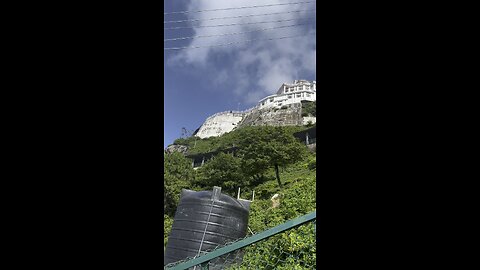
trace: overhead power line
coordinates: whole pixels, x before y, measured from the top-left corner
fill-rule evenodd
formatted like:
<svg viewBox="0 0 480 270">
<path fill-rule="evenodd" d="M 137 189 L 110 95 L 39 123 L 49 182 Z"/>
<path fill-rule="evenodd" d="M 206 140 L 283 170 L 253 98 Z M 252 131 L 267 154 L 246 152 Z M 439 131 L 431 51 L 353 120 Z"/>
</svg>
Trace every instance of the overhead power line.
<svg viewBox="0 0 480 270">
<path fill-rule="evenodd" d="M 226 46 L 230 45 L 242 43 L 246 43 L 256 41 L 265 41 L 278 40 L 283 39 L 292 38 L 310 35 L 316 33 L 312 33 L 308 34 L 299 35 L 291 36 L 287 36 L 275 38 L 265 39 L 255 39 L 239 41 L 221 44 L 210 45 L 202 46 L 194 46 L 178 47 L 164 48 L 164 50 L 172 50 L 191 49 L 205 48 L 214 47 Z"/>
<path fill-rule="evenodd" d="M 164 21 L 164 23 L 177 23 L 188 22 L 207 21 L 223 19 L 228 19 L 241 18 L 248 17 L 263 16 L 272 15 L 285 14 L 296 13 L 304 11 L 309 12 L 316 12 L 316 10 L 311 10 L 305 9 L 307 10 L 300 10 L 284 12 L 268 13 L 260 14 L 244 15 L 240 16 L 220 17 L 204 19 L 183 20 L 171 21 Z"/>
<path fill-rule="evenodd" d="M 250 33 L 264 31 L 276 29 L 279 29 L 291 27 L 312 24 L 310 23 L 299 23 L 301 24 L 296 24 L 281 26 L 277 27 L 265 28 L 251 31 L 239 32 L 221 34 L 209 35 L 192 36 L 175 38 L 164 39 L 164 41 L 187 40 L 186 39 L 200 38 L 215 37 L 220 36 L 237 35 Z"/>
<path fill-rule="evenodd" d="M 252 6 L 235 7 L 227 8 L 214 9 L 206 10 L 184 11 L 169 12 L 163 14 L 165 15 L 174 14 L 196 13 L 204 12 L 219 11 L 226 10 L 245 9 L 249 8 L 268 7 L 274 6 L 293 5 L 303 4 L 312 3 L 316 1 L 304 1 L 302 2 L 285 3 L 277 4 L 258 5 Z"/>
<path fill-rule="evenodd" d="M 273 23 L 291 21 L 301 19 L 313 19 L 316 17 L 304 17 L 306 18 L 301 18 L 282 20 L 272 21 L 254 22 L 244 23 L 224 24 L 215 25 L 197 26 L 187 26 L 177 27 L 163 28 L 166 30 L 185 29 L 190 28 L 200 28 L 219 27 L 227 26 L 242 25 L 258 24 L 269 23 Z"/>
</svg>

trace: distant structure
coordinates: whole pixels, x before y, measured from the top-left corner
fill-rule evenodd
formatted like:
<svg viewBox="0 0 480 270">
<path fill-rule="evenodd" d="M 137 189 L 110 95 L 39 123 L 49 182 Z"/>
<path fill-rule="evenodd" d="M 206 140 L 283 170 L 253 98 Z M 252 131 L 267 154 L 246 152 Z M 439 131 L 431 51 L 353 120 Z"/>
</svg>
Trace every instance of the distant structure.
<svg viewBox="0 0 480 270">
<path fill-rule="evenodd" d="M 251 114 L 257 113 L 261 110 L 276 109 L 293 106 L 292 104 L 299 104 L 303 101 L 316 101 L 316 81 L 310 82 L 306 80 L 294 80 L 293 84 L 287 83 L 283 83 L 276 93 L 260 100 L 255 107 L 252 108 L 245 111 L 228 111 L 217 113 L 207 118 L 203 124 L 194 135 L 202 138 L 215 137 L 231 131 L 239 125 L 245 118 Z M 312 121 L 311 117 L 308 118 L 304 117 L 304 121 Z"/>
<path fill-rule="evenodd" d="M 293 84 L 284 83 L 279 89 L 276 94 L 268 96 L 262 99 L 258 102 L 257 109 L 262 109 L 268 107 L 280 107 L 286 105 L 295 103 L 299 103 L 302 101 L 316 101 L 316 81 L 311 82 L 304 80 L 295 80 Z"/>
</svg>

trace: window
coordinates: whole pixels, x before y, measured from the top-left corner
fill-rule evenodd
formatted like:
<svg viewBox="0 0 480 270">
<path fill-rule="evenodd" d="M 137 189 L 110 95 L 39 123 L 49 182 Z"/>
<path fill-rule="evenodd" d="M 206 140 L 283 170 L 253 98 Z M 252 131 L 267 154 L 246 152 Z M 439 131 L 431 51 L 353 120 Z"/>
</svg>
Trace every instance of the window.
<svg viewBox="0 0 480 270">
<path fill-rule="evenodd" d="M 273 102 L 274 99 L 272 98 L 268 100 L 270 101 L 268 102 Z"/>
<path fill-rule="evenodd" d="M 305 95 L 308 97 L 312 96 L 308 93 Z"/>
<path fill-rule="evenodd" d="M 292 95 L 288 95 L 288 98 L 292 98 Z"/>
<path fill-rule="evenodd" d="M 296 97 L 301 97 L 301 94 L 297 94 Z"/>
</svg>

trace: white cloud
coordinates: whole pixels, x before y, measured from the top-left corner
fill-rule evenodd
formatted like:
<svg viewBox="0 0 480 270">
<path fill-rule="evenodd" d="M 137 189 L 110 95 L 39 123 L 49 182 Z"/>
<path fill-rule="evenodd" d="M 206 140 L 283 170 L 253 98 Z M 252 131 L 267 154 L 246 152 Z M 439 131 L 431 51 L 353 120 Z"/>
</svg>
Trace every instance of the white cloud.
<svg viewBox="0 0 480 270">
<path fill-rule="evenodd" d="M 283 82 L 289 82 L 295 79 L 304 79 L 307 73 L 311 76 L 315 73 L 316 69 L 315 65 L 316 47 L 315 35 L 269 41 L 259 41 L 220 47 L 181 50 L 168 64 L 189 67 L 208 69 L 207 74 L 211 74 L 210 81 L 217 85 L 229 83 L 232 96 L 236 96 L 248 104 L 253 104 L 261 98 L 276 92 Z M 316 4 L 287 5 L 261 8 L 228 10 L 211 12 L 191 13 L 188 19 L 201 19 L 205 21 L 193 23 L 202 26 L 209 25 L 281 20 L 315 16 L 315 13 L 296 13 L 217 20 L 205 20 L 214 17 L 240 16 L 256 14 L 284 12 L 297 10 L 314 9 Z M 311 26 L 293 27 L 267 31 L 262 31 L 241 35 L 218 36 L 209 38 L 195 38 L 186 46 L 202 46 L 229 43 L 252 39 L 266 39 L 285 36 L 299 35 L 313 31 Z M 190 2 L 188 9 L 192 11 L 281 3 L 287 3 L 284 1 L 262 0 L 253 1 L 237 0 L 196 0 Z M 198 27 L 194 28 L 195 36 L 210 35 L 218 35 L 230 33 L 243 32 L 284 25 L 294 24 L 298 21 L 264 24 L 239 25 L 224 27 L 202 28 Z M 218 54 L 223 54 L 232 61 L 218 61 Z M 298 20 L 300 24 L 306 20 Z M 306 22 L 315 22 L 311 20 Z"/>
</svg>

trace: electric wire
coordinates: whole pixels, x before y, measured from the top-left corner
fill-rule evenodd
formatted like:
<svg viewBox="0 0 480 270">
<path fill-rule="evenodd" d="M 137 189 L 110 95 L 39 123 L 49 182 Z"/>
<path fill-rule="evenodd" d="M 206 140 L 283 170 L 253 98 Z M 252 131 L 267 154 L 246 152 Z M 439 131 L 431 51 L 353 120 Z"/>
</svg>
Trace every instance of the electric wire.
<svg viewBox="0 0 480 270">
<path fill-rule="evenodd" d="M 185 11 L 180 11 L 170 12 L 164 13 L 164 15 L 175 14 L 197 13 L 204 12 L 216 11 L 227 10 L 244 9 L 249 8 L 268 7 L 274 6 L 293 5 L 312 3 L 316 1 L 304 1 L 302 2 L 285 3 L 275 4 L 260 5 L 250 6 L 237 7 L 225 8 L 215 9 L 205 10 Z"/>
<path fill-rule="evenodd" d="M 227 46 L 229 45 L 241 43 L 246 43 L 256 41 L 267 41 L 285 39 L 305 36 L 313 34 L 317 34 L 315 33 L 310 33 L 308 34 L 299 35 L 291 36 L 287 36 L 274 38 L 266 39 L 257 39 L 245 40 L 233 42 L 228 43 L 211 45 L 201 46 L 194 46 L 178 47 L 164 48 L 164 50 L 172 50 L 191 49 L 203 48 L 214 47 Z"/>
<path fill-rule="evenodd" d="M 299 23 L 301 24 L 296 24 L 281 26 L 277 27 L 265 28 L 256 30 L 240 32 L 228 33 L 222 34 L 208 35 L 204 35 L 194 36 L 184 37 L 172 38 L 164 39 L 164 41 L 170 41 L 183 40 L 197 38 L 202 38 L 213 37 L 222 36 L 237 35 L 251 33 L 265 31 L 277 29 L 279 29 L 291 27 L 312 24 L 310 23 Z"/>
<path fill-rule="evenodd" d="M 291 21 L 298 20 L 299 18 L 282 20 L 272 21 L 254 22 L 242 23 L 226 24 L 212 25 L 200 26 L 188 26 L 174 27 L 164 28 L 164 30 L 173 30 L 180 29 L 197 28 L 201 28 L 220 27 L 228 26 L 243 25 L 259 24 L 268 23 L 273 23 Z M 306 20 L 310 19 L 314 19 L 316 17 L 307 17 L 303 18 L 300 18 L 301 19 L 306 19 Z"/>
<path fill-rule="evenodd" d="M 246 17 L 263 16 L 271 15 L 286 14 L 296 13 L 304 11 L 309 12 L 316 12 L 316 10 L 304 9 L 306 10 L 300 10 L 284 12 L 269 13 L 259 14 L 254 14 L 238 16 L 223 17 L 219 17 L 206 19 L 200 19 L 186 20 L 168 21 L 164 21 L 164 23 L 177 23 L 188 22 L 207 21 L 223 19 L 227 19 L 242 18 Z"/>
</svg>

